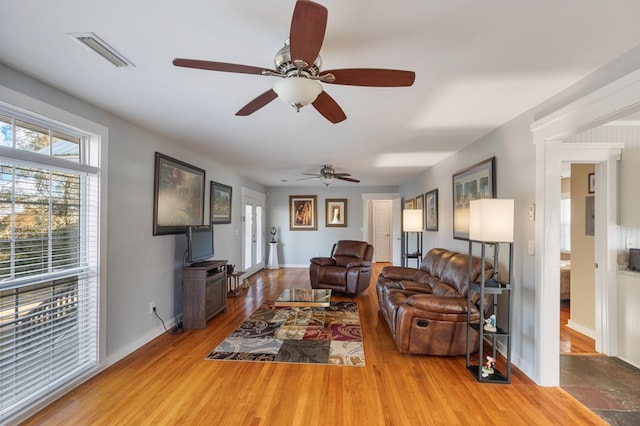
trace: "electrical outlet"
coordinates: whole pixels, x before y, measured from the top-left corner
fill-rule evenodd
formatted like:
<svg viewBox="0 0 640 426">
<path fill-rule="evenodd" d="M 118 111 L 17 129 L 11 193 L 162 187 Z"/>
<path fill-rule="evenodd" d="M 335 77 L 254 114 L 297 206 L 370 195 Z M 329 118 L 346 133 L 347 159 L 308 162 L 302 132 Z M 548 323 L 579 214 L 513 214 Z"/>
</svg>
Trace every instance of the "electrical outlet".
<svg viewBox="0 0 640 426">
<path fill-rule="evenodd" d="M 156 303 L 155 301 L 151 301 L 149 304 L 149 313 L 152 314 L 153 314 L 156 307 Z"/>
</svg>

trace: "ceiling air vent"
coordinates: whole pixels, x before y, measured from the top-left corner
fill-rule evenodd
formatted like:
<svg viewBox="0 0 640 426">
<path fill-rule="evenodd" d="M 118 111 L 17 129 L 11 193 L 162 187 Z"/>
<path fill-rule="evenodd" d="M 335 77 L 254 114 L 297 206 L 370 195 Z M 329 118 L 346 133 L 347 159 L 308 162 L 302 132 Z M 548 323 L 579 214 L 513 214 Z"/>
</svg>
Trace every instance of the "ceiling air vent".
<svg viewBox="0 0 640 426">
<path fill-rule="evenodd" d="M 135 65 L 101 39 L 95 33 L 70 33 L 69 36 L 77 41 L 87 48 L 98 54 L 110 62 L 117 67 L 122 67 L 133 66 Z"/>
</svg>

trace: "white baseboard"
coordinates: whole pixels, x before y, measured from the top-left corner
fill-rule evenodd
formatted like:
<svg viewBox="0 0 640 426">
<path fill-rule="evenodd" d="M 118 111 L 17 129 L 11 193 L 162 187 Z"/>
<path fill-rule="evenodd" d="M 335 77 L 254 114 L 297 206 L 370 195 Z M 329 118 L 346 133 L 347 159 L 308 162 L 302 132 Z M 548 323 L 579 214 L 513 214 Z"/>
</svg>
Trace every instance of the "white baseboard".
<svg viewBox="0 0 640 426">
<path fill-rule="evenodd" d="M 595 339 L 595 330 L 586 327 L 575 322 L 570 319 L 569 321 L 568 319 L 567 327 L 584 335 L 593 339 Z"/>
</svg>

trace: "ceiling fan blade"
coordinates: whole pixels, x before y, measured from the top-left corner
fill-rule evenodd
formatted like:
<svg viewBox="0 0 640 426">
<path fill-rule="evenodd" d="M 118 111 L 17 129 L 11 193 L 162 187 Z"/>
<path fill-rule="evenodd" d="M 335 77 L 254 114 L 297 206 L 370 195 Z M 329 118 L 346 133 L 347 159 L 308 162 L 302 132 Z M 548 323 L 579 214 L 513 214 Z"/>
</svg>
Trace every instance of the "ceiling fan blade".
<svg viewBox="0 0 640 426">
<path fill-rule="evenodd" d="M 351 182 L 358 183 L 361 181 L 353 178 L 352 178 L 341 176 L 334 175 L 335 178 L 338 179 Z"/>
<path fill-rule="evenodd" d="M 312 66 L 318 56 L 324 39 L 326 28 L 328 12 L 324 6 L 307 0 L 297 0 L 292 17 L 289 39 L 291 60 L 302 60 Z"/>
<path fill-rule="evenodd" d="M 335 173 L 332 175 L 336 177 L 343 176 L 352 176 L 348 173 L 340 172 L 342 173 Z"/>
<path fill-rule="evenodd" d="M 414 83 L 415 77 L 415 72 L 401 70 L 369 68 L 354 68 L 352 69 L 342 69 L 323 71 L 323 75 L 329 73 L 335 75 L 335 80 L 332 84 L 361 86 L 378 87 L 391 87 L 410 86 Z"/>
<path fill-rule="evenodd" d="M 321 177 L 319 176 L 315 176 L 313 177 L 309 177 L 296 179 L 296 181 L 306 180 L 311 179 L 318 179 Z"/>
<path fill-rule="evenodd" d="M 318 174 L 308 173 L 303 173 L 303 175 L 312 176 L 319 177 L 322 175 Z"/>
<path fill-rule="evenodd" d="M 236 113 L 235 115 L 240 116 L 247 116 L 258 110 L 277 98 L 277 94 L 271 89 L 268 90 L 251 101 Z"/>
<path fill-rule="evenodd" d="M 258 67 L 236 64 L 220 62 L 209 61 L 189 59 L 179 58 L 173 59 L 173 65 L 183 67 L 200 69 L 216 71 L 236 73 L 251 74 L 263 75 L 263 71 L 277 72 L 273 70 Z"/>
<path fill-rule="evenodd" d="M 318 112 L 320 112 L 326 119 L 335 124 L 340 122 L 346 119 L 346 115 L 344 112 L 334 99 L 323 90 L 312 104 Z"/>
</svg>

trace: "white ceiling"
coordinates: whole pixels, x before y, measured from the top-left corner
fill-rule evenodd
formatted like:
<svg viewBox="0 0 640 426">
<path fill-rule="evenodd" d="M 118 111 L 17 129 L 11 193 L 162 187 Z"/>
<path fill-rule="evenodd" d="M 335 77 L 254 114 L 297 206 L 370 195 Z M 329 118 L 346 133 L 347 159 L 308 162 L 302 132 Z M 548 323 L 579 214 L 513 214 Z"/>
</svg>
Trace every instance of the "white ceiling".
<svg viewBox="0 0 640 426">
<path fill-rule="evenodd" d="M 324 69 L 363 67 L 415 70 L 416 83 L 410 88 L 369 88 L 323 84 L 325 89 L 344 109 L 348 119 L 334 126 L 309 106 L 299 113 L 277 100 L 248 117 L 236 117 L 235 112 L 274 84 L 275 78 L 173 67 L 175 56 L 272 68 L 274 55 L 287 39 L 294 1 L 216 0 L 169 1 L 165 0 L 110 1 L 56 0 L 36 3 L 23 0 L 0 0 L 0 61 L 142 126 L 186 144 L 254 180 L 268 186 L 310 184 L 294 181 L 304 173 L 317 172 L 323 164 L 333 164 L 338 172 L 348 171 L 365 185 L 397 185 L 582 78 L 640 43 L 640 0 L 562 0 L 511 1 L 473 0 L 318 0 L 329 9 L 327 32 L 321 52 Z M 67 33 L 94 32 L 136 65 L 129 68 L 117 68 L 68 37 Z"/>
</svg>

